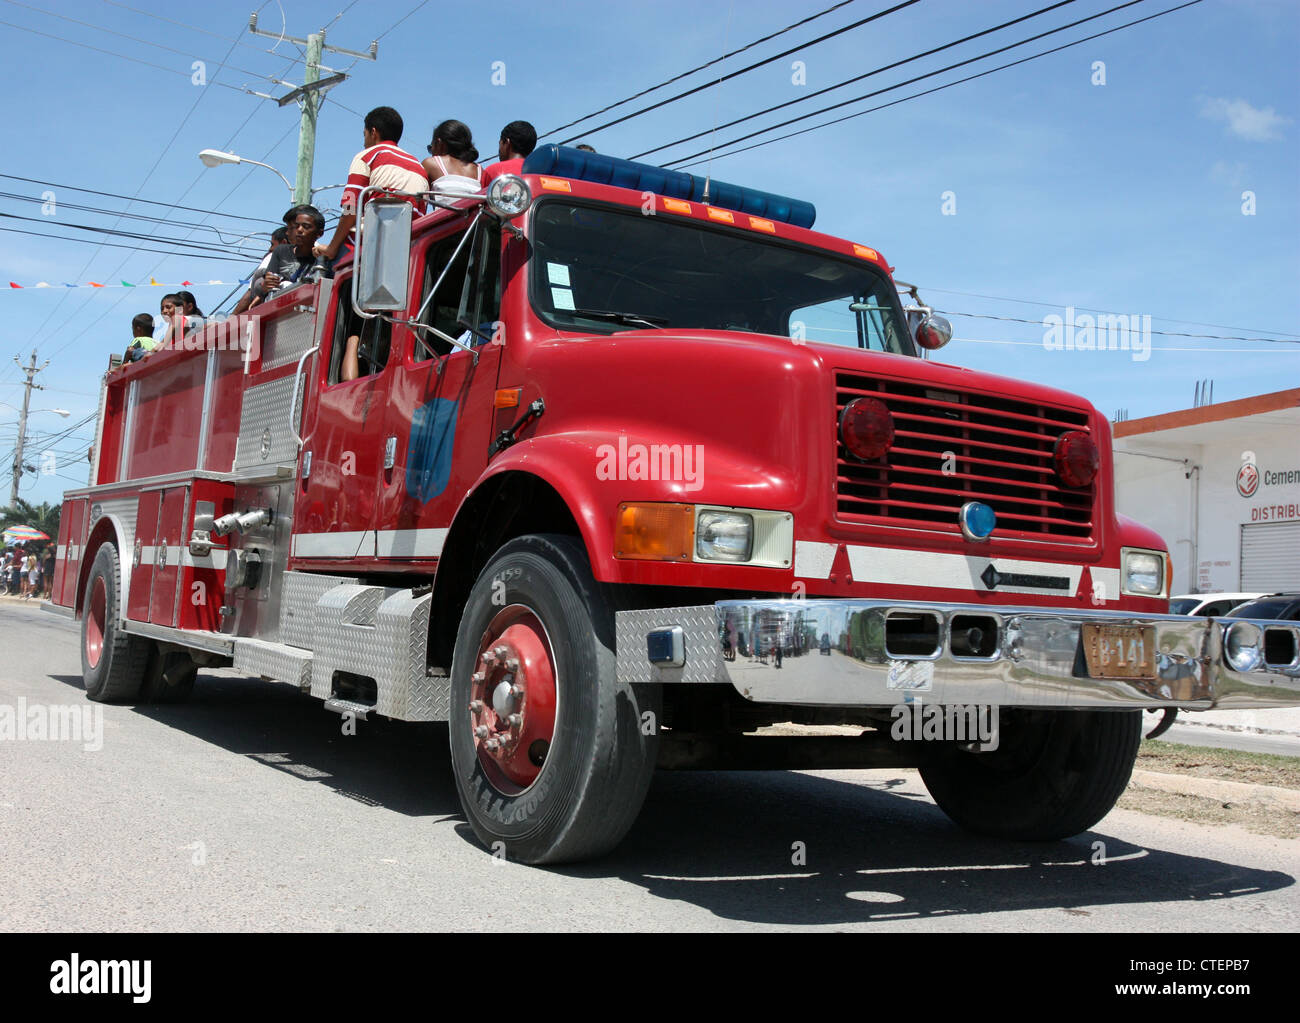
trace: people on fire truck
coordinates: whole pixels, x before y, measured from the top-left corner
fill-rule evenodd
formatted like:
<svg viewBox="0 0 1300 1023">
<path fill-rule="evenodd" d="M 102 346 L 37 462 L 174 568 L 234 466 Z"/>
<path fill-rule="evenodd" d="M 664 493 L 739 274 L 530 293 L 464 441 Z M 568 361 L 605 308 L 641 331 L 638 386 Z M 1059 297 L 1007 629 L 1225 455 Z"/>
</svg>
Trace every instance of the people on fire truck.
<svg viewBox="0 0 1300 1023">
<path fill-rule="evenodd" d="M 254 276 L 259 272 L 264 272 L 269 265 L 271 255 L 277 246 L 288 241 L 287 226 L 283 226 L 272 232 L 266 253 L 254 272 Z M 256 295 L 250 287 L 241 298 L 231 312 L 231 316 L 237 316 L 260 303 L 263 299 Z"/>
<path fill-rule="evenodd" d="M 518 120 L 510 123 L 502 129 L 498 150 L 499 162 L 485 169 L 484 184 L 503 174 L 517 174 L 521 172 L 524 159 L 533 152 L 537 142 L 537 134 L 533 125 L 526 121 Z"/>
<path fill-rule="evenodd" d="M 333 236 L 327 244 L 315 246 L 315 254 L 332 260 L 336 259 L 344 243 L 348 241 L 357 219 L 357 207 L 362 190 L 371 184 L 405 192 L 420 193 L 428 190 L 428 179 L 419 159 L 397 146 L 403 132 L 403 120 L 394 108 L 383 106 L 371 110 L 364 118 L 363 140 L 365 148 L 352 160 L 342 202 L 343 211 Z M 411 201 L 417 213 L 425 212 L 425 202 L 413 197 Z"/>
<path fill-rule="evenodd" d="M 153 336 L 154 326 L 153 317 L 147 313 L 141 313 L 134 316 L 132 323 L 133 339 L 123 355 L 123 362 L 137 361 L 150 353 L 159 344 Z"/>
<path fill-rule="evenodd" d="M 256 297 L 264 298 L 279 288 L 296 285 L 315 269 L 319 276 L 332 277 L 332 269 L 314 254 L 315 244 L 325 229 L 325 217 L 315 206 L 303 204 L 290 209 L 284 216 L 288 234 L 286 242 L 274 248 L 264 266 L 254 273 L 251 289 Z"/>
<path fill-rule="evenodd" d="M 431 155 L 421 163 L 430 183 L 452 188 L 471 194 L 479 192 L 484 183 L 484 172 L 477 162 L 479 154 L 473 143 L 471 131 L 463 122 L 456 120 L 444 120 L 434 130 L 431 143 L 427 148 Z"/>
</svg>

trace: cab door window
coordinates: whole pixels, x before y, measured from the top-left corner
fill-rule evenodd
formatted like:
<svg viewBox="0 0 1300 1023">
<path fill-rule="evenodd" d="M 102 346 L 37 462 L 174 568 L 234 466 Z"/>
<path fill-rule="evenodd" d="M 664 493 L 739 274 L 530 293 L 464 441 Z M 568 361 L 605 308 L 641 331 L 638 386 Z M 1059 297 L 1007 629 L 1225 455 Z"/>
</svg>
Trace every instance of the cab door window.
<svg viewBox="0 0 1300 1023">
<path fill-rule="evenodd" d="M 352 306 L 352 277 L 350 276 L 335 282 L 334 291 L 337 298 L 328 380 L 330 385 L 377 374 L 382 371 L 389 357 L 392 333 L 391 324 L 380 317 L 367 319 L 357 315 Z"/>
<path fill-rule="evenodd" d="M 500 309 L 500 228 L 492 218 L 480 217 L 469 238 L 461 231 L 433 243 L 427 251 L 422 287 L 420 322 L 467 345 L 474 346 L 491 340 Z M 455 346 L 428 330 L 418 332 L 423 341 L 417 341 L 413 355 L 415 362 L 448 354 Z"/>
</svg>

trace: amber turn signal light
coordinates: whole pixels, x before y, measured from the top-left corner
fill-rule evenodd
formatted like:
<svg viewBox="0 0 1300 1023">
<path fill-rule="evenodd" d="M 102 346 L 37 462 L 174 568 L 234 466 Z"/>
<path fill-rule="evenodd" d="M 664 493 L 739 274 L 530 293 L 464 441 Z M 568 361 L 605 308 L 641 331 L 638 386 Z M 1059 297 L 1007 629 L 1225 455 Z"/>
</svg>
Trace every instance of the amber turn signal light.
<svg viewBox="0 0 1300 1023">
<path fill-rule="evenodd" d="M 618 508 L 615 536 L 615 556 L 624 559 L 671 561 L 689 561 L 694 545 L 694 506 L 689 504 L 648 503 L 621 503 Z"/>
</svg>

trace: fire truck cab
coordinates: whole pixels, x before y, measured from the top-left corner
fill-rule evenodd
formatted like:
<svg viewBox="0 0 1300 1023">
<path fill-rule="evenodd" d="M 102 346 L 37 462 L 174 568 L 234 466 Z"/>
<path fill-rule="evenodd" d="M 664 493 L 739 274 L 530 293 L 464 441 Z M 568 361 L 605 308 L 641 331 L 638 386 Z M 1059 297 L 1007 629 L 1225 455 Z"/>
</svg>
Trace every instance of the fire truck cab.
<svg viewBox="0 0 1300 1023">
<path fill-rule="evenodd" d="M 1300 687 L 1300 630 L 1293 625 L 1168 616 L 1169 554 L 1159 536 L 1114 512 L 1109 424 L 1087 401 L 1062 391 L 926 360 L 952 330 L 917 299 L 908 307 L 879 251 L 814 231 L 808 202 L 551 145 L 477 196 L 428 193 L 432 211 L 414 218 L 410 197 L 366 191 L 355 256 L 334 274 L 105 375 L 91 485 L 65 494 L 52 604 L 81 620 L 86 693 L 97 701 L 183 700 L 200 667 L 219 665 L 302 688 L 342 715 L 448 722 L 452 764 L 466 815 L 481 840 L 526 863 L 571 861 L 607 852 L 633 824 L 655 768 L 918 765 L 938 804 L 962 826 L 994 835 L 1046 839 L 1081 832 L 1106 814 L 1128 781 L 1146 709 L 1295 705 Z M 998 739 L 890 727 L 926 707 L 997 709 Z M 765 725 L 860 725 L 860 735 L 763 736 Z"/>
</svg>

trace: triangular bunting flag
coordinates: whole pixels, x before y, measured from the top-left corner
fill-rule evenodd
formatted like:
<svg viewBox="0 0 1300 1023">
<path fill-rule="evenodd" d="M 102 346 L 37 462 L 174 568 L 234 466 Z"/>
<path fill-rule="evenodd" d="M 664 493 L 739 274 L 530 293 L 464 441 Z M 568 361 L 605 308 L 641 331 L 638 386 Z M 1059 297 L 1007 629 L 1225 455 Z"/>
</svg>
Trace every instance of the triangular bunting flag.
<svg viewBox="0 0 1300 1023">
<path fill-rule="evenodd" d="M 134 287 L 136 286 L 132 283 L 124 280 L 120 282 L 123 287 Z"/>
<path fill-rule="evenodd" d="M 151 276 L 150 281 L 150 285 L 155 286 L 161 286 L 159 282 Z"/>
<path fill-rule="evenodd" d="M 39 282 L 34 286 L 37 288 L 47 288 L 52 286 L 46 282 Z"/>
<path fill-rule="evenodd" d="M 187 287 L 192 285 L 192 282 L 191 282 L 187 280 L 181 282 L 181 285 Z"/>
<path fill-rule="evenodd" d="M 88 282 L 88 286 L 99 288 L 105 287 L 103 284 L 91 281 L 92 282 Z"/>
<path fill-rule="evenodd" d="M 16 289 L 20 289 L 23 287 L 17 283 L 10 281 L 10 287 Z"/>
<path fill-rule="evenodd" d="M 237 282 L 241 285 L 248 285 L 251 280 L 251 275 L 250 278 L 245 279 L 241 279 Z"/>
</svg>

